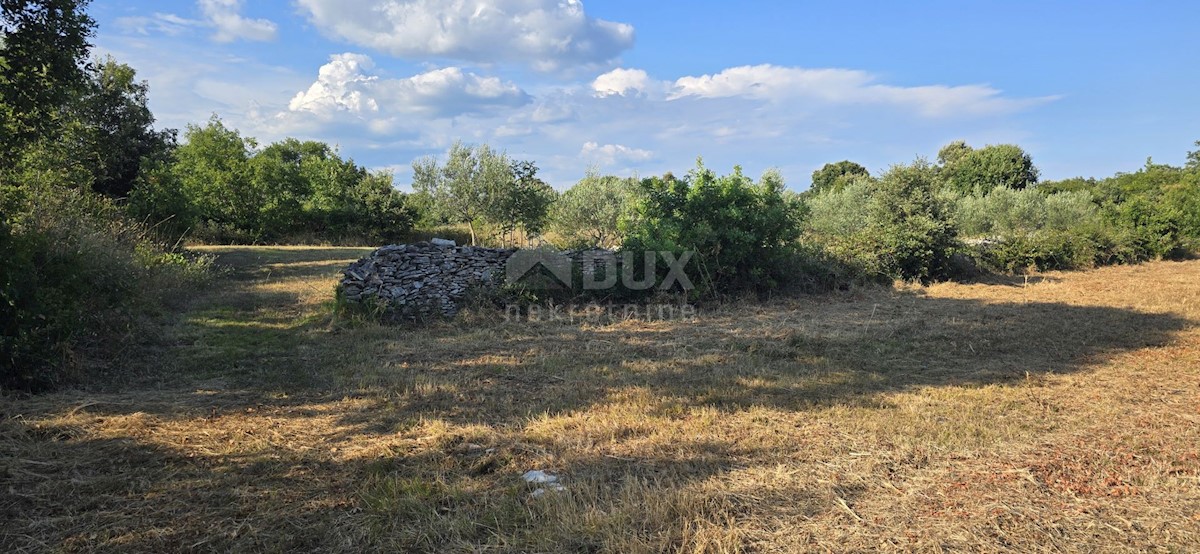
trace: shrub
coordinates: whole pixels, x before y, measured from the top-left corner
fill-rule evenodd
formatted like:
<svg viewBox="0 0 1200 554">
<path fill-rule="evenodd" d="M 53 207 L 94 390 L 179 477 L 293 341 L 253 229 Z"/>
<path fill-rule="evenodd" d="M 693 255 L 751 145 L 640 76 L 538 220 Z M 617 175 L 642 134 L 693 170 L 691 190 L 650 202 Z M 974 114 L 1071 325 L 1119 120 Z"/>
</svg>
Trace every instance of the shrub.
<svg viewBox="0 0 1200 554">
<path fill-rule="evenodd" d="M 185 287 L 205 278 L 208 260 L 194 260 L 155 244 L 145 226 L 127 221 L 116 205 L 84 188 L 11 186 L 6 189 L 6 218 L 0 226 L 0 256 L 5 260 L 0 275 L 0 376 L 1 387 L 28 390 L 43 390 L 79 380 L 93 363 L 113 359 L 137 334 L 141 315 L 158 307 Z"/>
<path fill-rule="evenodd" d="M 622 221 L 628 220 L 632 213 L 638 189 L 638 182 L 634 179 L 623 179 L 618 177 L 589 174 L 577 184 L 563 193 L 553 207 L 551 230 L 558 235 L 560 245 L 567 248 L 612 247 L 620 244 L 623 239 L 620 229 Z"/>
<path fill-rule="evenodd" d="M 851 181 L 840 189 L 832 188 L 825 189 L 824 193 L 818 194 L 807 201 L 808 214 L 804 226 L 811 232 L 824 236 L 849 235 L 866 227 L 870 219 L 871 199 L 876 187 L 875 181 L 869 178 L 859 178 Z"/>
<path fill-rule="evenodd" d="M 998 187 L 982 195 L 958 196 L 954 198 L 955 219 L 962 235 L 967 238 L 967 253 L 984 269 L 1003 272 L 1017 272 L 1032 268 L 1040 270 L 1084 268 L 1121 256 L 1115 252 L 1121 242 L 1104 223 L 1098 207 L 1089 192 L 1081 190 L 1045 194 L 1035 189 L 1015 190 L 1005 187 Z"/>
<path fill-rule="evenodd" d="M 884 278 L 914 280 L 925 282 L 948 277 L 952 273 L 950 260 L 956 246 L 956 231 L 950 220 L 945 201 L 935 195 L 936 177 L 934 169 L 927 163 L 919 160 L 913 164 L 893 166 L 877 181 L 858 180 L 840 191 L 830 190 L 816 196 L 809 203 L 810 212 L 805 227 L 808 240 L 824 249 L 827 254 L 852 268 L 864 279 Z"/>
<path fill-rule="evenodd" d="M 989 145 L 975 150 L 960 141 L 948 145 L 939 152 L 941 184 L 949 188 L 965 194 L 980 191 L 989 191 L 999 187 L 1022 189 L 1038 183 L 1039 173 L 1029 154 L 1016 145 Z"/>
<path fill-rule="evenodd" d="M 731 175 L 719 176 L 698 161 L 696 166 L 683 180 L 671 177 L 643 179 L 634 217 L 626 224 L 628 235 L 623 248 L 635 251 L 695 252 L 689 275 L 700 295 L 713 296 L 721 292 L 733 292 L 741 290 L 769 290 L 786 283 L 790 277 L 785 269 L 799 232 L 798 221 L 799 206 L 784 195 L 784 184 L 778 172 L 768 171 L 757 184 L 743 174 L 738 166 Z"/>
</svg>

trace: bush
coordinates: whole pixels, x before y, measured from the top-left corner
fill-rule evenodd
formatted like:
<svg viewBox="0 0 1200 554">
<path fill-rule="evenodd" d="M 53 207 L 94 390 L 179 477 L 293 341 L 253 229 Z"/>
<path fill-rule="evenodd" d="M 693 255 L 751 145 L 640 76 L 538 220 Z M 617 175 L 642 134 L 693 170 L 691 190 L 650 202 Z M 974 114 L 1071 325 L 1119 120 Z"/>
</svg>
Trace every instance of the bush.
<svg viewBox="0 0 1200 554">
<path fill-rule="evenodd" d="M 687 269 L 699 295 L 714 296 L 720 293 L 747 290 L 766 291 L 786 284 L 791 276 L 785 271 L 799 231 L 798 224 L 799 205 L 784 195 L 784 184 L 778 172 L 768 171 L 757 184 L 742 174 L 740 167 L 735 167 L 733 175 L 719 176 L 698 161 L 697 165 L 683 180 L 671 177 L 643 179 L 634 217 L 626 224 L 627 238 L 623 248 L 635 251 L 667 251 L 679 254 L 689 250 L 696 254 Z"/>
<path fill-rule="evenodd" d="M 1044 230 L 1064 232 L 1083 227 L 1093 227 L 1100 223 L 1099 210 L 1090 193 L 1083 191 L 1058 193 L 1045 195 L 1033 189 L 1015 190 L 1005 187 L 997 187 L 984 196 L 971 195 L 954 197 L 954 210 L 955 220 L 961 235 L 976 238 L 1004 238 L 1030 235 Z"/>
<path fill-rule="evenodd" d="M 859 279 L 873 280 L 882 278 L 912 280 L 924 282 L 949 277 L 951 273 L 951 257 L 956 247 L 956 231 L 950 220 L 945 201 L 935 195 L 936 177 L 934 169 L 922 160 L 913 164 L 893 166 L 877 181 L 857 180 L 839 191 L 831 190 L 818 195 L 809 201 L 809 215 L 805 227 L 807 240 L 823 249 L 827 255 L 854 269 Z"/>
<path fill-rule="evenodd" d="M 807 202 L 808 213 L 804 226 L 811 232 L 821 236 L 830 236 L 849 235 L 865 228 L 870 220 L 872 196 L 876 188 L 875 180 L 868 178 L 857 178 L 840 188 L 827 188 L 824 192 L 810 198 Z"/>
<path fill-rule="evenodd" d="M 0 258 L 6 260 L 0 273 L 0 377 L 0 387 L 37 391 L 79 381 L 96 362 L 110 361 L 137 335 L 141 315 L 158 308 L 172 295 L 205 278 L 209 260 L 193 260 L 156 244 L 145 226 L 127 221 L 114 203 L 85 189 L 39 186 L 18 188 L 9 186 L 5 191 L 7 217 L 0 226 Z"/>
<path fill-rule="evenodd" d="M 638 182 L 634 179 L 623 179 L 613 176 L 589 175 L 563 193 L 553 206 L 551 230 L 558 236 L 560 246 L 567 248 L 612 247 L 621 243 L 624 238 L 620 230 L 621 223 L 630 218 L 637 194 Z"/>
<path fill-rule="evenodd" d="M 983 269 L 1002 272 L 1016 272 L 1030 269 L 1047 270 L 1091 267 L 1106 257 L 1106 245 L 1116 246 L 1118 242 L 1104 224 L 1098 208 L 1089 192 L 1084 191 L 1058 192 L 1047 195 L 1033 189 L 1017 190 L 1000 186 L 983 195 L 948 196 L 953 203 L 955 220 L 962 236 L 966 237 L 966 251 Z"/>
</svg>

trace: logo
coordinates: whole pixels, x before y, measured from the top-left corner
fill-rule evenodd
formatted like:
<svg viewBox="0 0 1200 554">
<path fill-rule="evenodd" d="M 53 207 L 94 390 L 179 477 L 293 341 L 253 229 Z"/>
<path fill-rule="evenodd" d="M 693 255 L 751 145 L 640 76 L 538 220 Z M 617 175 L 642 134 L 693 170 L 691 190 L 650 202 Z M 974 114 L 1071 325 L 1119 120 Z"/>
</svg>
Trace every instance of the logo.
<svg viewBox="0 0 1200 554">
<path fill-rule="evenodd" d="M 677 255 L 669 251 L 642 251 L 640 257 L 633 251 L 622 251 L 619 259 L 614 252 L 599 250 L 577 252 L 573 255 L 545 248 L 516 251 L 507 261 L 505 266 L 506 282 L 512 284 L 520 282 L 533 287 L 574 289 L 574 268 L 579 267 L 583 290 L 606 290 L 614 288 L 619 281 L 627 290 L 642 291 L 651 289 L 658 285 L 659 290 L 668 290 L 675 286 L 686 292 L 695 288 L 684 269 L 695 253 L 690 250 Z M 665 276 L 659 279 L 661 268 L 666 268 Z"/>
<path fill-rule="evenodd" d="M 509 257 L 505 266 L 506 282 L 511 284 L 523 281 L 532 274 L 539 274 L 535 270 L 542 267 L 542 272 L 557 281 L 559 286 L 566 288 L 572 288 L 572 259 L 564 253 L 546 249 L 533 249 L 531 250 L 519 250 Z M 548 288 L 555 286 L 551 283 L 540 282 L 535 284 L 540 284 Z"/>
</svg>

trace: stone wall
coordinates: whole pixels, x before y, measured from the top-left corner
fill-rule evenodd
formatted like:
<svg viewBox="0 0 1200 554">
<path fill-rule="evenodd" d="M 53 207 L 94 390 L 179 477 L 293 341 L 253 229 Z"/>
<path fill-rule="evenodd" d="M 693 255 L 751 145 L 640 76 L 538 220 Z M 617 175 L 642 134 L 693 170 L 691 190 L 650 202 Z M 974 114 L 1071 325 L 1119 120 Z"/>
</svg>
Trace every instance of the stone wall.
<svg viewBox="0 0 1200 554">
<path fill-rule="evenodd" d="M 340 284 L 341 297 L 348 303 L 385 303 L 387 319 L 417 320 L 435 316 L 453 317 L 458 311 L 460 302 L 471 288 L 501 286 L 506 278 L 506 263 L 518 252 L 540 260 L 542 255 L 565 256 L 570 267 L 564 282 L 574 281 L 572 275 L 590 277 L 598 271 L 620 271 L 620 259 L 611 251 L 594 249 L 560 252 L 537 250 L 496 249 L 483 247 L 455 246 L 453 242 L 435 239 L 431 242 L 381 247 L 345 269 Z"/>
<path fill-rule="evenodd" d="M 408 245 L 394 245 L 382 247 L 345 269 L 340 285 L 343 299 L 351 303 L 381 301 L 387 304 L 389 317 L 402 319 L 420 319 L 432 316 L 454 317 L 459 308 L 458 304 L 472 287 L 503 283 L 505 263 L 516 250 L 463 246 L 456 246 L 439 241 L 437 244 L 425 242 Z"/>
</svg>

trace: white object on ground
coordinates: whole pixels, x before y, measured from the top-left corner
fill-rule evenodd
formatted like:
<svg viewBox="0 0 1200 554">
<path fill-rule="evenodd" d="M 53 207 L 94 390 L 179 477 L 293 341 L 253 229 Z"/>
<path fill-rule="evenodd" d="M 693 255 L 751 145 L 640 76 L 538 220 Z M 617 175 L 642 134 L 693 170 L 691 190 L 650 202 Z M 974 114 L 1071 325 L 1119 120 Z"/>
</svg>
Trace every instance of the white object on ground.
<svg viewBox="0 0 1200 554">
<path fill-rule="evenodd" d="M 567 490 L 564 486 L 558 483 L 548 483 L 546 487 L 540 487 L 531 492 L 531 496 L 535 498 L 539 497 L 551 491 L 556 492 L 561 492 Z"/>
<path fill-rule="evenodd" d="M 523 478 L 526 482 L 533 483 L 557 483 L 559 477 L 539 470 L 531 470 L 523 474 Z"/>
<path fill-rule="evenodd" d="M 555 475 L 539 470 L 529 470 L 522 477 L 527 483 L 544 485 L 532 491 L 530 496 L 536 498 L 540 497 L 550 492 L 561 492 L 567 489 L 559 482 L 559 477 Z"/>
</svg>

